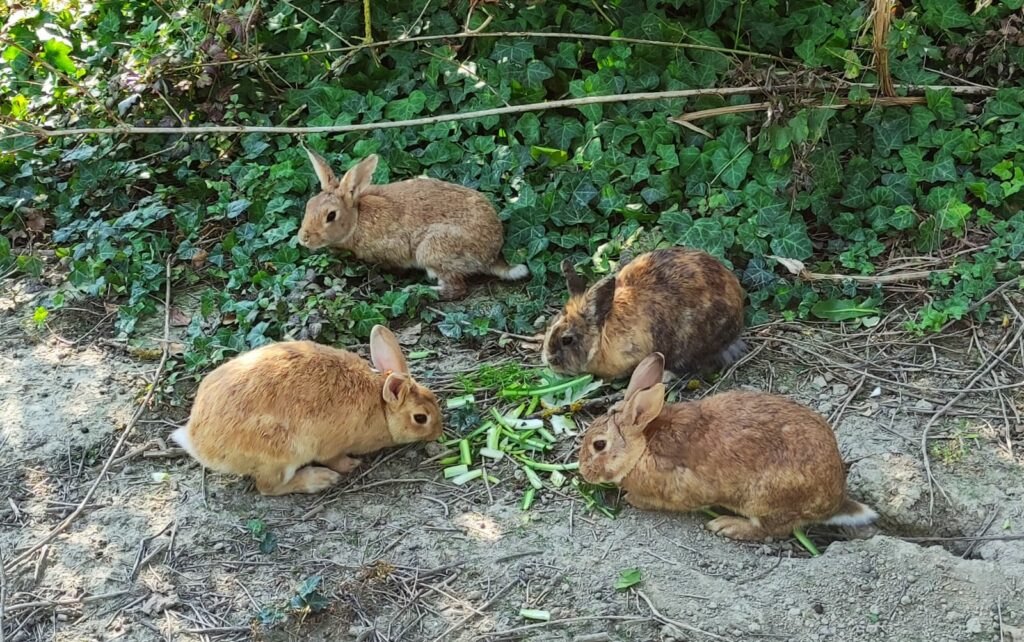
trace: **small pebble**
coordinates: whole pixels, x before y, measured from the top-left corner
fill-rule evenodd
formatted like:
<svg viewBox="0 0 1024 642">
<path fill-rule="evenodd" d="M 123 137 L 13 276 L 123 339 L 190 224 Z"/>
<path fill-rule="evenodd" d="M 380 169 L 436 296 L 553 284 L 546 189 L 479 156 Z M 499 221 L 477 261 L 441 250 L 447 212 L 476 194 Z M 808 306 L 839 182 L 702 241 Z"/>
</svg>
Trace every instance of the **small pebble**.
<svg viewBox="0 0 1024 642">
<path fill-rule="evenodd" d="M 982 632 L 982 625 L 980 619 L 976 617 L 972 617 L 967 620 L 966 625 L 966 631 L 971 634 L 977 634 Z"/>
</svg>

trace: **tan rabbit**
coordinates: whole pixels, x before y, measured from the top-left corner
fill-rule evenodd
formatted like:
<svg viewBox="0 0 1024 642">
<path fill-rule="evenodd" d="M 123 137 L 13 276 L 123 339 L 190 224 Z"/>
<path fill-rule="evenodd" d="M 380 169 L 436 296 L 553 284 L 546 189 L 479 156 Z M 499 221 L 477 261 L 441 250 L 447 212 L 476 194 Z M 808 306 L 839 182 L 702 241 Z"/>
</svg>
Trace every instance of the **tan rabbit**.
<svg viewBox="0 0 1024 642">
<path fill-rule="evenodd" d="M 617 483 L 626 493 L 626 500 L 637 508 L 686 512 L 719 505 L 742 516 L 719 516 L 708 523 L 709 530 L 733 539 L 752 540 L 786 536 L 801 525 L 816 523 L 849 526 L 864 526 L 878 517 L 872 509 L 845 496 L 845 469 L 832 429 L 820 415 L 786 398 L 762 393 L 737 391 L 723 393 L 694 402 L 665 405 L 665 387 L 661 382 L 665 358 L 657 352 L 644 360 L 633 374 L 623 400 L 593 422 L 584 435 L 580 453 L 580 474 L 590 483 Z"/>
<path fill-rule="evenodd" d="M 489 274 L 508 280 L 522 279 L 529 275 L 526 265 L 509 266 L 501 255 L 504 238 L 502 226 L 494 207 L 483 194 L 466 187 L 430 178 L 419 178 L 383 185 L 372 185 L 371 179 L 378 162 L 376 154 L 363 159 L 339 180 L 322 156 L 306 149 L 321 184 L 321 192 L 308 201 L 298 237 L 300 243 L 311 250 L 330 247 L 351 251 L 358 259 L 387 267 L 424 269 L 431 279 L 438 279 L 436 289 L 442 299 L 459 299 L 466 293 L 466 277 L 475 274 Z"/>
<path fill-rule="evenodd" d="M 678 375 L 688 371 L 697 373 L 730 365 L 744 353 L 745 345 L 740 336 L 744 326 L 744 293 L 736 276 L 714 257 L 700 250 L 674 247 L 642 254 L 621 268 L 617 275 L 606 277 L 589 288 L 567 259 L 562 265 L 570 296 L 562 312 L 551 320 L 544 341 L 542 358 L 554 371 L 564 374 L 591 373 L 602 378 L 613 379 L 627 376 L 644 357 L 656 351 L 665 354 L 669 370 Z"/>
<path fill-rule="evenodd" d="M 270 344 L 241 355 L 219 366 L 200 383 L 188 424 L 174 432 L 171 437 L 205 467 L 220 472 L 252 476 L 261 494 L 316 493 L 334 484 L 362 462 L 352 457 L 399 444 L 438 439 L 442 432 L 441 414 L 435 395 L 409 377 L 407 365 L 395 336 L 380 324 L 372 329 L 369 348 L 376 373 L 366 361 L 349 352 L 308 341 L 293 341 Z"/>
</svg>

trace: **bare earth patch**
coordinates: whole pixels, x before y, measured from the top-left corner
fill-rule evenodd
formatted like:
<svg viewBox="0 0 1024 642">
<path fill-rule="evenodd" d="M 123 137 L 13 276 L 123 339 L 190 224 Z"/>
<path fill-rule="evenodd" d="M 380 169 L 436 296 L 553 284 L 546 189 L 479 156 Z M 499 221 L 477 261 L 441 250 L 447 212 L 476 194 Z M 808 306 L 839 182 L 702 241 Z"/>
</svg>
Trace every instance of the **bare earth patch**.
<svg viewBox="0 0 1024 642">
<path fill-rule="evenodd" d="M 137 454 L 115 464 L 82 516 L 28 563 L 4 573 L 4 640 L 424 640 L 858 640 L 1024 641 L 1024 447 L 1019 423 L 1021 355 L 1015 347 L 929 429 L 927 448 L 935 484 L 930 484 L 920 451 L 923 427 L 1011 337 L 1015 329 L 992 326 L 915 345 L 892 321 L 868 331 L 777 324 L 750 331 L 754 353 L 716 388 L 747 386 L 788 394 L 833 419 L 849 472 L 851 492 L 882 515 L 877 532 L 857 541 L 821 527 L 808 532 L 825 554 L 812 560 L 794 541 L 754 545 L 725 541 L 704 529 L 705 516 L 645 513 L 625 507 L 614 520 L 588 512 L 573 492 L 545 493 L 530 512 L 518 509 L 523 486 L 507 469 L 495 469 L 500 485 L 456 487 L 444 481 L 422 445 L 379 454 L 339 487 L 319 497 L 261 498 L 244 479 L 209 474 L 159 443 L 173 428 L 161 422 L 139 423 L 123 451 Z M 0 549 L 6 562 L 37 542 L 76 506 L 101 469 L 156 365 L 92 343 L 71 347 L 43 331 L 38 341 L 22 330 L 32 299 L 8 292 L 0 336 Z M 498 348 L 487 351 L 448 346 L 446 368 L 469 367 Z M 643 580 L 630 591 L 613 589 L 621 570 L 639 568 Z M 188 410 L 157 408 L 146 419 L 180 421 Z M 451 377 L 424 364 L 421 380 L 442 387 Z M 549 611 L 550 622 L 527 621 L 518 614 L 523 607 Z M 436 340 L 426 328 L 420 346 Z"/>
</svg>

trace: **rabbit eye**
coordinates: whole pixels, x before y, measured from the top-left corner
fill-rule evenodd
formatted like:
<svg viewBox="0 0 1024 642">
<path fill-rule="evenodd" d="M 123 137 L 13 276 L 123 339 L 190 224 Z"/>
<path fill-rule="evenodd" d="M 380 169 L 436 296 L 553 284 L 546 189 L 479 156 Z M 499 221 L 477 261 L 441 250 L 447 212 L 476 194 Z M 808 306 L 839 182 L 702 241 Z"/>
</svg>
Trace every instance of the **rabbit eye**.
<svg viewBox="0 0 1024 642">
<path fill-rule="evenodd" d="M 427 423 L 427 415 L 423 414 L 415 414 L 413 418 L 416 423 L 421 425 Z"/>
<path fill-rule="evenodd" d="M 604 450 L 606 446 L 606 440 L 598 440 L 593 443 L 594 451 L 600 452 Z"/>
<path fill-rule="evenodd" d="M 565 346 L 569 346 L 573 344 L 575 339 L 573 335 L 562 335 L 560 341 L 561 345 Z"/>
<path fill-rule="evenodd" d="M 331 223 L 335 221 L 336 219 L 337 213 L 334 211 L 329 211 L 326 217 L 326 221 L 327 223 Z"/>
</svg>

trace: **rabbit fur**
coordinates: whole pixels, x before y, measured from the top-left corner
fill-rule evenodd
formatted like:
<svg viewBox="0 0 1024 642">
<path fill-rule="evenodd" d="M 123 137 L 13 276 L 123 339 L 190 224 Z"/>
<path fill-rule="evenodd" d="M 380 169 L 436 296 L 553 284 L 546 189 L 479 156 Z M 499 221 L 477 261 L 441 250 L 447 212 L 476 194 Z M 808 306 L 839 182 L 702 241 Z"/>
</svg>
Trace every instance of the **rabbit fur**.
<svg viewBox="0 0 1024 642">
<path fill-rule="evenodd" d="M 623 266 L 617 275 L 605 277 L 589 288 L 567 259 L 562 265 L 570 296 L 562 311 L 553 318 L 547 330 L 542 349 L 542 358 L 554 371 L 564 374 L 590 373 L 606 379 L 627 377 L 643 358 L 655 351 L 665 354 L 669 370 L 676 374 L 728 367 L 744 353 L 745 345 L 740 336 L 744 326 L 744 293 L 736 276 L 715 258 L 703 251 L 680 247 L 671 247 L 642 254 Z"/>
<path fill-rule="evenodd" d="M 369 155 L 338 179 L 326 161 L 312 150 L 306 149 L 321 184 L 321 192 L 308 201 L 298 236 L 299 243 L 312 250 L 327 247 L 349 250 L 360 260 L 386 267 L 403 269 L 414 268 L 425 270 L 431 279 L 437 279 L 439 297 L 447 301 L 465 296 L 467 276 L 486 273 L 510 281 L 529 276 L 525 264 L 510 266 L 501 255 L 504 236 L 501 222 L 493 206 L 483 194 L 470 188 L 426 177 L 373 186 L 371 180 L 378 163 L 378 155 Z"/>
<path fill-rule="evenodd" d="M 580 454 L 580 473 L 589 483 L 617 483 L 626 493 L 626 500 L 636 508 L 685 512 L 718 505 L 740 515 L 721 516 L 707 523 L 711 531 L 738 540 L 756 540 L 785 536 L 804 524 L 819 523 L 847 526 L 864 526 L 878 517 L 872 509 L 846 496 L 844 466 L 832 429 L 820 415 L 784 397 L 748 391 L 733 391 L 714 395 L 699 401 L 666 405 L 663 378 L 664 357 L 656 352 L 638 365 L 623 399 L 590 425 L 583 438 Z"/>
<path fill-rule="evenodd" d="M 371 331 L 370 350 L 375 372 L 369 363 L 353 353 L 307 341 L 289 341 L 267 345 L 241 355 L 219 366 L 201 382 L 187 425 L 174 432 L 171 437 L 204 466 L 214 471 L 252 476 L 261 494 L 316 493 L 330 486 L 362 462 L 352 457 L 399 444 L 438 439 L 442 431 L 440 408 L 433 393 L 412 379 L 395 335 L 379 324 Z"/>
</svg>

